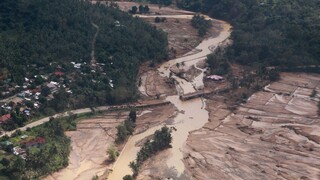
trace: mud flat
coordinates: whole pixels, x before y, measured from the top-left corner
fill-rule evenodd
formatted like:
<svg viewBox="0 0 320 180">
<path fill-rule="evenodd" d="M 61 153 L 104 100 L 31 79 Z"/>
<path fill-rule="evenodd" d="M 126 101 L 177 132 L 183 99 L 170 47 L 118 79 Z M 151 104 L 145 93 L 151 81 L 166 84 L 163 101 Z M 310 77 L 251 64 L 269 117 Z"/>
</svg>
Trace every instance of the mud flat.
<svg viewBox="0 0 320 180">
<path fill-rule="evenodd" d="M 210 113 L 209 121 L 202 129 L 190 133 L 184 153 L 184 163 L 186 167 L 186 176 L 190 179 L 198 179 L 202 180 L 213 179 L 320 179 L 320 119 L 317 113 L 317 104 L 319 100 L 319 95 L 315 98 L 310 98 L 311 91 L 320 89 L 320 75 L 315 74 L 291 73 L 282 73 L 280 80 L 269 85 L 265 91 L 261 91 L 254 94 L 243 104 L 231 113 L 223 102 L 226 97 L 213 96 L 207 102 L 207 108 Z"/>
<path fill-rule="evenodd" d="M 77 131 L 66 132 L 66 134 L 71 140 L 71 152 L 69 156 L 69 165 L 64 169 L 49 176 L 44 179 L 47 180 L 70 180 L 74 179 L 81 180 L 87 180 L 91 178 L 96 175 L 101 175 L 109 168 L 105 161 L 107 160 L 106 151 L 110 145 L 114 142 L 114 137 L 116 133 L 115 127 L 123 121 L 125 117 L 129 116 L 127 112 L 125 113 L 113 113 L 103 116 L 90 119 L 82 120 L 77 126 Z"/>
<path fill-rule="evenodd" d="M 46 177 L 45 180 L 70 180 L 74 179 L 79 180 L 87 180 L 96 175 L 100 176 L 101 178 L 105 178 L 105 173 L 109 171 L 112 167 L 112 165 L 106 161 L 107 159 L 106 151 L 114 142 L 117 132 L 116 127 L 128 117 L 128 112 L 114 112 L 105 114 L 102 116 L 97 117 L 80 121 L 77 125 L 77 131 L 66 132 L 66 134 L 71 140 L 71 152 L 69 156 L 69 166 L 60 171 Z M 148 108 L 138 112 L 136 124 L 136 133 L 141 133 L 170 119 L 169 117 L 175 114 L 176 108 L 172 105 L 167 105 L 165 106 Z M 136 154 L 133 155 L 134 159 Z"/>
</svg>

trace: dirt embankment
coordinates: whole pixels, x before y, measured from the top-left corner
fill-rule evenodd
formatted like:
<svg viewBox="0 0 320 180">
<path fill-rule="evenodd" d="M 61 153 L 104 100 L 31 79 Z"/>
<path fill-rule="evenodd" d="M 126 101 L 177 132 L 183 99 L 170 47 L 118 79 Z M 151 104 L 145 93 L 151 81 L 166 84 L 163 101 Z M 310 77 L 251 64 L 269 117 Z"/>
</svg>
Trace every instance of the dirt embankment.
<svg viewBox="0 0 320 180">
<path fill-rule="evenodd" d="M 320 86 L 320 76 L 313 74 L 305 74 L 281 73 L 281 80 L 266 87 L 264 91 L 257 92 L 250 97 L 246 103 L 240 105 L 237 110 L 231 113 L 224 102 L 226 97 L 213 96 L 207 102 L 207 107 L 210 113 L 210 121 L 201 129 L 191 133 L 188 139 L 186 148 L 183 150 L 185 154 L 184 161 L 186 168 L 186 175 L 191 179 L 301 179 L 320 179 L 320 119 L 317 115 L 317 104 L 319 99 L 309 97 L 313 90 L 319 90 Z"/>
</svg>

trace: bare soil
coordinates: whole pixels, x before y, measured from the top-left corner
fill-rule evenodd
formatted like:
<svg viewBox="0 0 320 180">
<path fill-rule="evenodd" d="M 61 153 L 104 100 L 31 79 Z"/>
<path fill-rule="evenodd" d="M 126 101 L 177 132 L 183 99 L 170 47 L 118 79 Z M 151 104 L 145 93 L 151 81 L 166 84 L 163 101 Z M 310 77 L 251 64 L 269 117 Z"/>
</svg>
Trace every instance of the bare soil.
<svg viewBox="0 0 320 180">
<path fill-rule="evenodd" d="M 112 113 L 90 119 L 83 120 L 78 123 L 76 131 L 65 132 L 66 134 L 71 140 L 71 152 L 69 156 L 69 163 L 68 167 L 45 178 L 47 180 L 62 180 L 69 179 L 86 180 L 91 178 L 96 175 L 101 175 L 111 166 L 107 160 L 106 150 L 113 144 L 116 133 L 116 129 L 115 127 L 125 120 L 124 119 L 128 117 L 128 112 L 122 112 L 118 113 Z"/>
<path fill-rule="evenodd" d="M 84 180 L 91 179 L 94 175 L 99 175 L 101 179 L 106 178 L 108 173 L 112 167 L 112 165 L 107 158 L 106 151 L 114 142 L 117 132 L 116 127 L 128 117 L 128 112 L 114 112 L 93 118 L 80 121 L 77 125 L 77 130 L 75 131 L 66 132 L 66 136 L 70 137 L 72 150 L 69 156 L 69 163 L 68 167 L 45 178 L 45 180 L 60 180 L 71 179 Z M 138 112 L 136 124 L 135 134 L 140 133 L 152 127 L 169 120 L 171 116 L 175 113 L 176 109 L 173 105 L 168 105 L 159 107 L 151 108 Z M 119 146 L 119 152 L 124 146 Z"/>
<path fill-rule="evenodd" d="M 158 71 L 151 69 L 150 70 L 143 73 L 141 73 L 140 78 L 141 83 L 139 88 L 140 88 L 144 89 L 139 91 L 143 91 L 146 93 L 143 95 L 153 98 L 157 98 L 158 95 L 172 95 L 176 94 L 176 90 L 175 87 L 174 82 L 169 79 L 166 78 L 159 75 Z M 139 68 L 142 69 L 143 69 L 143 67 Z"/>
<path fill-rule="evenodd" d="M 304 74 L 282 73 L 280 81 L 272 83 L 268 88 L 268 91 L 261 91 L 254 94 L 232 114 L 224 102 L 226 97 L 216 96 L 207 101 L 207 106 L 210 113 L 210 121 L 201 129 L 191 133 L 188 139 L 186 148 L 183 150 L 185 154 L 184 162 L 187 169 L 185 175 L 191 179 L 320 179 L 320 119 L 317 113 L 317 100 L 313 99 L 309 97 L 313 89 L 319 89 L 320 76 L 313 74 Z"/>
</svg>

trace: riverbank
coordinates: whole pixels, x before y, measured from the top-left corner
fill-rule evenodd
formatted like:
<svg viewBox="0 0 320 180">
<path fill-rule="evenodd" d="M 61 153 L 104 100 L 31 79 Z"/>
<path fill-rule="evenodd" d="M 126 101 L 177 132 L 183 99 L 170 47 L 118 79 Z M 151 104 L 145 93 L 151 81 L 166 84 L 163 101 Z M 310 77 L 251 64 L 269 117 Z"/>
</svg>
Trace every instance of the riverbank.
<svg viewBox="0 0 320 180">
<path fill-rule="evenodd" d="M 190 68 L 205 60 L 207 55 L 209 54 L 224 41 L 230 36 L 230 25 L 224 22 L 211 19 L 214 22 L 219 23 L 220 28 L 220 32 L 204 40 L 194 49 L 198 50 L 181 57 L 164 63 L 157 69 L 160 75 L 165 78 L 173 77 L 178 93 L 178 95 L 167 96 L 166 100 L 171 102 L 178 110 L 176 116 L 172 118 L 171 123 L 167 125 L 176 129 L 172 134 L 173 139 L 172 148 L 168 150 L 169 156 L 162 160 L 167 166 L 177 173 L 177 177 L 181 177 L 184 172 L 185 168 L 182 161 L 183 155 L 182 150 L 190 132 L 200 128 L 208 121 L 208 113 L 205 108 L 205 100 L 199 98 L 184 102 L 179 99 L 180 93 L 189 93 L 194 92 L 199 88 L 203 87 L 203 83 L 204 69 L 202 69 L 202 73 L 198 74 L 196 78 L 189 82 L 177 76 L 173 73 L 171 77 L 171 68 L 178 63 L 183 63 L 185 68 Z M 135 144 L 145 138 L 152 134 L 155 130 L 160 129 L 163 125 L 159 125 L 148 130 L 140 134 L 136 134 L 129 139 L 114 166 L 112 171 L 108 177 L 110 179 L 120 179 L 128 174 L 132 174 L 132 172 L 128 166 L 131 161 L 134 160 L 139 149 Z M 194 15 L 177 15 L 177 18 L 187 19 L 191 19 Z M 162 15 L 162 17 L 171 18 L 175 18 L 175 15 Z M 145 94 L 147 88 L 140 88 L 145 90 L 141 94 Z M 166 177 L 169 178 L 177 178 L 175 177 Z M 142 82 L 143 85 L 147 84 Z"/>
</svg>

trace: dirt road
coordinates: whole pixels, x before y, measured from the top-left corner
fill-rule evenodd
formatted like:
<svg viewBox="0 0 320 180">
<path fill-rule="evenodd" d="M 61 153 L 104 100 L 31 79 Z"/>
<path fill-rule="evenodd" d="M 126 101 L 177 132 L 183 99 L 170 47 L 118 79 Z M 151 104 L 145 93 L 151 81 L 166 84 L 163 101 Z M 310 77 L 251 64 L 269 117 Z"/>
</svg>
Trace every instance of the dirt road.
<svg viewBox="0 0 320 180">
<path fill-rule="evenodd" d="M 41 119 L 26 125 L 26 126 L 16 129 L 12 131 L 6 132 L 0 136 L 1 137 L 5 135 L 11 136 L 16 130 L 19 130 L 24 131 L 28 128 L 30 128 L 38 126 L 49 121 L 50 119 L 50 117 L 46 117 Z M 80 109 L 74 110 L 67 112 L 56 114 L 51 117 L 55 117 L 53 118 L 68 116 L 71 114 L 80 114 L 92 112 L 90 108 L 83 108 L 85 109 Z"/>
</svg>

